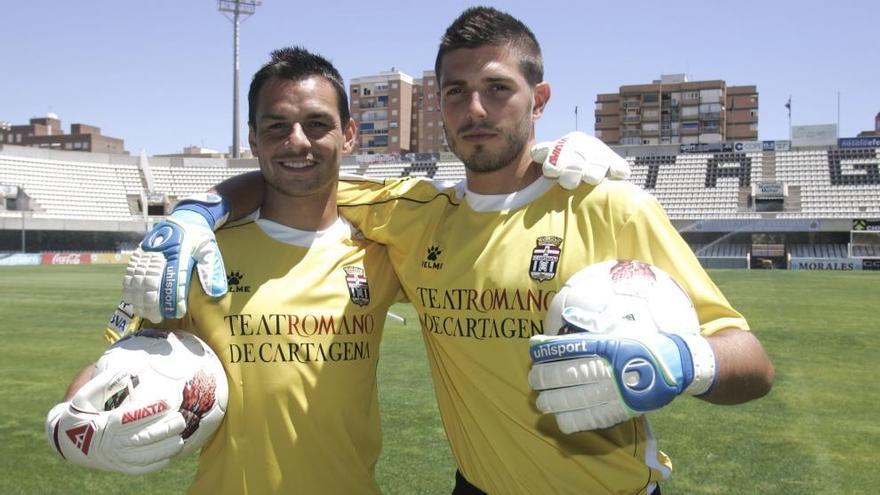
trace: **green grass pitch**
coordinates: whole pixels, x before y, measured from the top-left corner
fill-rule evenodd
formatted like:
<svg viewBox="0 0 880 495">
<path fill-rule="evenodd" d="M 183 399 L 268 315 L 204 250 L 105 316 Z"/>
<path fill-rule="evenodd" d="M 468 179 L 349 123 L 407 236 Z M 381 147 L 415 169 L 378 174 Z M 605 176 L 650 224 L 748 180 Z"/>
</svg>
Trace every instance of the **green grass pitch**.
<svg viewBox="0 0 880 495">
<path fill-rule="evenodd" d="M 880 438 L 880 427 L 875 410 L 880 390 L 876 378 L 880 345 L 880 273 L 848 272 L 711 271 L 713 277 L 731 301 L 748 319 L 770 354 L 777 369 L 776 383 L 769 397 L 743 406 L 720 407 L 685 397 L 650 417 L 661 448 L 672 457 L 675 467 L 673 478 L 663 484 L 663 494 L 783 494 L 796 493 L 839 494 L 874 493 L 879 479 L 874 472 Z M 56 267 L 0 267 L 0 335 L 3 347 L 0 363 L 0 494 L 139 493 L 148 494 L 184 493 L 195 468 L 195 457 L 182 460 L 163 471 L 142 478 L 91 471 L 70 466 L 55 458 L 47 445 L 43 426 L 45 413 L 60 398 L 73 375 L 102 352 L 101 332 L 120 295 L 121 266 Z M 454 468 L 436 410 L 417 319 L 410 306 L 397 306 L 394 311 L 407 317 L 407 325 L 387 325 L 380 363 L 380 392 L 383 418 L 384 450 L 376 471 L 380 485 L 386 494 L 443 494 L 451 491 Z"/>
</svg>

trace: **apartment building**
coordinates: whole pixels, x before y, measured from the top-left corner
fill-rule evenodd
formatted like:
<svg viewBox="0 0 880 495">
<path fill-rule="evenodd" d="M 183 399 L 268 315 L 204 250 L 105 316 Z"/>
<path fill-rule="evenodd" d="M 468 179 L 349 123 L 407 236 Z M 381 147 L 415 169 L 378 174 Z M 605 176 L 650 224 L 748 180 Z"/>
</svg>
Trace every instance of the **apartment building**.
<svg viewBox="0 0 880 495">
<path fill-rule="evenodd" d="M 354 78 L 349 86 L 352 117 L 358 124 L 359 138 L 354 154 L 403 153 L 411 151 L 413 94 L 414 79 L 410 76 L 393 68 L 378 75 Z"/>
<path fill-rule="evenodd" d="M 618 93 L 597 94 L 595 113 L 595 135 L 607 144 L 622 145 L 645 145 L 711 143 L 727 141 L 753 141 L 758 139 L 758 94 L 756 86 L 728 86 L 724 80 L 688 81 L 684 74 L 665 75 L 649 84 L 620 86 Z"/>
<path fill-rule="evenodd" d="M 78 123 L 70 125 L 70 134 L 65 134 L 62 129 L 62 124 L 57 115 L 49 113 L 46 117 L 36 117 L 30 119 L 29 124 L 15 125 L 10 123 L 0 122 L 0 143 L 60 150 L 118 154 L 129 154 L 124 148 L 124 140 L 102 135 L 99 127 Z"/>
</svg>

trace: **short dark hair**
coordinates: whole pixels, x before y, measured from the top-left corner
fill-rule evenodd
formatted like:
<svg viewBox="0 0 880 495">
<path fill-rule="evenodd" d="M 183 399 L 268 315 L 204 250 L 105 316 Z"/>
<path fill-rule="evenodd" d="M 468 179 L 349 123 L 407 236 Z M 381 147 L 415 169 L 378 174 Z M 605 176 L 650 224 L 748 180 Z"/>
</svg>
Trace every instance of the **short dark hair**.
<svg viewBox="0 0 880 495">
<path fill-rule="evenodd" d="M 517 50 L 520 57 L 520 70 L 530 85 L 534 86 L 543 81 L 543 64 L 540 46 L 532 31 L 523 23 L 514 17 L 491 7 L 478 6 L 467 9 L 448 27 L 442 38 L 435 62 L 435 74 L 439 82 L 442 59 L 447 52 L 463 48 L 478 48 L 485 45 L 498 46 L 508 46 Z"/>
<path fill-rule="evenodd" d="M 266 81 L 272 77 L 276 77 L 295 81 L 314 76 L 321 76 L 332 84 L 337 94 L 339 114 L 343 126 L 349 121 L 350 117 L 347 94 L 341 75 L 335 67 L 325 58 L 317 54 L 312 53 L 301 47 L 288 47 L 272 51 L 270 61 L 264 65 L 254 75 L 249 88 L 248 99 L 249 109 L 248 122 L 251 127 L 256 127 L 256 111 L 258 104 L 259 92 Z"/>
</svg>

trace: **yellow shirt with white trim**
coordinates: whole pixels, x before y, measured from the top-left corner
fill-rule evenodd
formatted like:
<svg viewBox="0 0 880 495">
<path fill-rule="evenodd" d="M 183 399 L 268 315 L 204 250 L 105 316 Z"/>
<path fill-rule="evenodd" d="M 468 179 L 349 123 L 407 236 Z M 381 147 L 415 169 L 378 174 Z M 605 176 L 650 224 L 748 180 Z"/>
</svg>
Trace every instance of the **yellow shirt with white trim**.
<svg viewBox="0 0 880 495">
<path fill-rule="evenodd" d="M 376 375 L 382 331 L 388 308 L 401 294 L 384 248 L 372 242 L 353 238 L 350 225 L 342 220 L 321 235 L 296 230 L 262 219 L 218 230 L 217 237 L 228 275 L 229 293 L 214 301 L 198 289 L 190 291 L 189 312 L 182 326 L 207 342 L 221 359 L 229 380 L 229 403 L 222 426 L 200 454 L 198 471 L 189 493 L 211 495 L 315 493 L 379 494 L 373 475 L 381 445 Z M 191 287 L 201 287 L 194 278 Z"/>
<path fill-rule="evenodd" d="M 420 317 L 441 415 L 454 458 L 466 479 L 489 494 L 555 494 L 648 493 L 657 481 L 669 477 L 672 462 L 658 450 L 646 417 L 636 418 L 609 429 L 565 435 L 558 430 L 554 417 L 540 414 L 526 379 L 530 366 L 528 338 L 543 332 L 543 319 L 552 298 L 570 275 L 587 265 L 610 259 L 637 259 L 657 266 L 671 274 L 693 298 L 704 335 L 729 327 L 748 329 L 745 319 L 733 309 L 699 264 L 654 197 L 628 183 L 611 181 L 567 191 L 542 177 L 522 191 L 510 195 L 484 196 L 467 191 L 464 183 L 445 187 L 427 180 L 358 181 L 342 182 L 338 199 L 341 213 L 370 238 L 388 246 L 389 255 L 406 293 Z"/>
</svg>

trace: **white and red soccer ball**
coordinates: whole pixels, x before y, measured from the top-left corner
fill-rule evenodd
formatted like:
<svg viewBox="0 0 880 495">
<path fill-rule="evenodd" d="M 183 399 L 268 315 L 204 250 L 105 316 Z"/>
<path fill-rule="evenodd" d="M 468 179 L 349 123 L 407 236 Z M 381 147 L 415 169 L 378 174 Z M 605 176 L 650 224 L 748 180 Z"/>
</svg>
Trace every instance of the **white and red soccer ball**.
<svg viewBox="0 0 880 495">
<path fill-rule="evenodd" d="M 658 267 L 635 260 L 609 260 L 585 267 L 571 276 L 552 300 L 544 322 L 544 332 L 548 335 L 553 335 L 585 331 L 599 333 L 655 330 L 660 332 L 682 334 L 699 334 L 699 323 L 694 306 L 688 295 L 674 279 Z M 567 324 L 562 317 L 565 311 L 569 318 L 576 316 L 578 320 L 577 326 Z"/>
<path fill-rule="evenodd" d="M 169 410 L 177 410 L 183 417 L 187 425 L 181 434 L 184 444 L 183 450 L 178 456 L 184 456 L 204 446 L 218 429 L 225 414 L 228 398 L 228 385 L 226 375 L 219 359 L 207 344 L 190 333 L 149 329 L 140 331 L 125 337 L 110 347 L 96 363 L 95 375 L 107 370 L 118 372 L 119 378 L 106 387 L 103 408 L 106 412 L 130 402 L 148 403 L 143 407 L 125 412 L 122 418 L 123 423 L 136 421 Z"/>
</svg>

